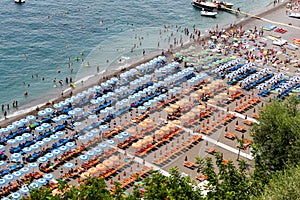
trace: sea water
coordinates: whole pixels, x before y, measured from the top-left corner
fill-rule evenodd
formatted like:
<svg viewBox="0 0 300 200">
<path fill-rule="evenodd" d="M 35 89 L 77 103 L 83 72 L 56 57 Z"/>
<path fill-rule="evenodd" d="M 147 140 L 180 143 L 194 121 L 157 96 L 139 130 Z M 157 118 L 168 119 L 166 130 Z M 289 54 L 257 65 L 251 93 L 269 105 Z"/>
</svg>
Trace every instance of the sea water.
<svg viewBox="0 0 300 200">
<path fill-rule="evenodd" d="M 11 104 L 13 100 L 18 100 L 20 106 L 24 108 L 40 102 L 45 102 L 51 98 L 59 96 L 63 88 L 58 83 L 59 79 L 65 82 L 65 77 L 72 77 L 73 81 L 79 80 L 84 77 L 94 75 L 98 66 L 100 71 L 116 69 L 125 67 L 138 60 L 143 58 L 142 51 L 145 50 L 145 57 L 169 48 L 175 38 L 183 37 L 184 43 L 190 39 L 181 32 L 185 26 L 191 30 L 194 25 L 203 34 L 217 25 L 222 27 L 239 21 L 245 17 L 220 11 L 216 19 L 200 16 L 200 10 L 193 7 L 190 0 L 151 0 L 147 1 L 137 0 L 116 0 L 112 1 L 104 0 L 87 0 L 59 1 L 49 0 L 45 1 L 33 0 L 26 0 L 25 4 L 15 4 L 13 0 L 3 0 L 1 4 L 0 18 L 1 22 L 0 35 L 0 104 Z M 243 11 L 256 14 L 273 6 L 271 0 L 230 0 L 235 4 L 234 8 L 239 8 Z M 24 92 L 29 94 L 24 98 Z"/>
</svg>

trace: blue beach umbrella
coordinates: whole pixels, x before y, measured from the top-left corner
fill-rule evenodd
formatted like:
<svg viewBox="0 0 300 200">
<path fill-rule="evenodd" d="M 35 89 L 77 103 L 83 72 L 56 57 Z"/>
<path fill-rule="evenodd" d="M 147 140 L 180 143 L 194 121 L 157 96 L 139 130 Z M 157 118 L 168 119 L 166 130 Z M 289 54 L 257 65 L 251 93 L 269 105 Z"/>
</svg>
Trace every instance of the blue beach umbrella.
<svg viewBox="0 0 300 200">
<path fill-rule="evenodd" d="M 22 167 L 20 171 L 24 174 L 28 173 L 30 170 L 28 167 L 23 167 L 23 169 Z"/>
<path fill-rule="evenodd" d="M 2 167 L 6 164 L 5 161 L 0 161 L 0 167 Z"/>
<path fill-rule="evenodd" d="M 38 162 L 42 163 L 46 163 L 48 160 L 48 158 L 43 156 L 43 157 L 38 158 Z"/>
<path fill-rule="evenodd" d="M 31 122 L 37 119 L 36 118 L 36 117 L 32 115 L 30 115 L 25 118 L 30 122 Z"/>
<path fill-rule="evenodd" d="M 23 152 L 28 153 L 29 153 L 33 150 L 32 149 L 31 147 L 25 147 L 24 149 L 23 147 Z"/>
<path fill-rule="evenodd" d="M 48 179 L 48 181 L 53 179 L 54 177 L 54 175 L 49 173 L 48 174 L 44 174 L 43 178 L 44 177 L 47 181 Z"/>
<path fill-rule="evenodd" d="M 45 143 L 43 144 L 51 142 L 51 138 L 47 137 L 49 138 L 44 138 L 42 141 Z"/>
<path fill-rule="evenodd" d="M 21 154 L 19 153 L 13 153 L 11 156 L 12 160 L 13 159 L 19 160 L 21 156 Z"/>
<path fill-rule="evenodd" d="M 74 110 L 76 113 L 84 111 L 82 109 L 82 108 L 77 107 L 75 108 L 74 109 Z"/>
<path fill-rule="evenodd" d="M 21 199 L 22 195 L 20 193 L 16 192 L 13 193 L 9 195 L 13 200 L 17 200 Z"/>
<path fill-rule="evenodd" d="M 53 140 L 59 140 L 59 137 L 56 135 L 52 135 L 49 137 Z"/>
<path fill-rule="evenodd" d="M 7 128 L 2 128 L 2 132 L 5 134 L 11 133 L 9 132 L 11 131 Z"/>
<path fill-rule="evenodd" d="M 1 187 L 5 185 L 6 184 L 6 180 L 2 178 L 1 180 L 0 178 L 0 185 Z"/>
<path fill-rule="evenodd" d="M 12 139 L 9 139 L 7 142 L 7 144 L 11 144 L 11 145 L 16 143 L 16 140 Z"/>
<path fill-rule="evenodd" d="M 81 136 L 80 137 L 79 135 L 78 140 L 83 141 L 87 140 L 87 137 L 83 135 Z"/>
<path fill-rule="evenodd" d="M 102 153 L 102 149 L 98 148 L 94 148 L 93 151 L 94 151 L 96 155 L 98 155 Z"/>
<path fill-rule="evenodd" d="M 59 150 L 62 152 L 67 151 L 68 148 L 66 146 L 62 146 L 58 148 L 60 149 Z"/>
<path fill-rule="evenodd" d="M 120 133 L 119 135 L 115 135 L 115 138 L 118 140 L 123 140 L 124 139 L 124 135 L 123 137 Z"/>
<path fill-rule="evenodd" d="M 66 147 L 71 148 L 75 146 L 75 142 L 68 142 L 67 144 L 66 142 Z"/>
<path fill-rule="evenodd" d="M 24 195 L 28 194 L 30 191 L 28 187 L 24 186 L 22 186 L 19 191 L 21 192 L 19 193 L 22 193 Z"/>
<path fill-rule="evenodd" d="M 12 174 L 8 174 L 4 176 L 4 179 L 9 182 L 10 180 L 11 182 L 14 178 L 14 176 Z"/>
<path fill-rule="evenodd" d="M 14 173 L 13 171 L 13 176 L 17 178 L 20 178 L 22 175 L 23 174 L 19 171 L 15 171 Z"/>
<path fill-rule="evenodd" d="M 0 145 L 0 151 L 5 151 L 5 146 L 4 145 Z"/>
<path fill-rule="evenodd" d="M 48 123 L 43 123 L 41 126 L 45 129 L 50 129 L 51 127 L 52 126 Z"/>
<path fill-rule="evenodd" d="M 77 115 L 75 114 L 77 113 L 73 110 L 70 110 L 68 113 L 68 115 L 73 116 Z"/>
<path fill-rule="evenodd" d="M 89 160 L 88 156 L 84 155 L 80 155 L 79 158 L 79 160 L 84 161 L 85 161 Z"/>
<path fill-rule="evenodd" d="M 34 182 L 30 184 L 29 187 L 31 189 L 35 188 L 39 188 L 39 185 L 35 182 Z"/>
<path fill-rule="evenodd" d="M 59 117 L 56 117 L 52 118 L 52 121 L 56 123 L 60 122 L 62 120 L 61 117 L 57 116 Z"/>
<path fill-rule="evenodd" d="M 47 184 L 47 180 L 44 178 L 40 178 L 36 181 L 39 185 L 43 185 Z"/>
<path fill-rule="evenodd" d="M 24 141 L 24 138 L 22 136 L 18 136 L 14 139 L 18 142 L 20 142 Z"/>
<path fill-rule="evenodd" d="M 10 130 L 8 131 L 12 131 L 16 129 L 16 125 L 15 127 L 12 123 L 11 125 L 9 125 L 6 127 Z"/>
<path fill-rule="evenodd" d="M 43 141 L 38 141 L 34 144 L 36 144 L 41 147 L 42 145 L 43 147 L 44 143 Z"/>
<path fill-rule="evenodd" d="M 54 108 L 57 109 L 62 109 L 63 105 L 59 102 L 59 103 L 53 105 Z"/>
<path fill-rule="evenodd" d="M 74 168 L 75 165 L 73 163 L 67 162 L 69 163 L 65 163 L 64 166 L 65 168 L 69 169 Z"/>
<path fill-rule="evenodd" d="M 42 117 L 46 116 L 47 115 L 46 111 L 42 110 L 38 112 L 38 115 Z"/>
<path fill-rule="evenodd" d="M 94 138 L 94 134 L 91 132 L 90 132 L 86 134 L 86 137 L 89 138 Z"/>
<path fill-rule="evenodd" d="M 82 123 L 80 122 L 75 122 L 73 125 L 76 127 L 82 126 Z"/>
<path fill-rule="evenodd" d="M 37 127 L 34 129 L 38 132 L 43 132 L 44 130 L 45 129 L 41 126 Z"/>
<path fill-rule="evenodd" d="M 30 146 L 32 150 L 36 150 L 40 148 L 39 145 L 35 144 L 34 144 Z"/>
<path fill-rule="evenodd" d="M 30 169 L 34 169 L 38 168 L 38 164 L 34 162 L 35 163 L 29 163 L 28 166 Z"/>
<path fill-rule="evenodd" d="M 101 131 L 105 131 L 109 130 L 109 127 L 106 125 L 100 125 L 99 127 Z"/>
<path fill-rule="evenodd" d="M 14 126 L 18 127 L 18 128 L 23 126 L 23 123 L 19 121 L 16 121 L 12 123 Z"/>
<path fill-rule="evenodd" d="M 29 133 L 25 133 L 21 135 L 25 138 L 30 138 L 32 135 Z"/>
<path fill-rule="evenodd" d="M 113 140 L 107 140 L 106 143 L 110 145 L 116 144 L 115 143 L 115 141 Z"/>
<path fill-rule="evenodd" d="M 61 131 L 57 132 L 54 134 L 57 135 L 59 137 L 63 136 L 64 134 L 65 136 L 65 132 Z"/>
<path fill-rule="evenodd" d="M 95 152 L 93 151 L 87 151 L 86 154 L 88 157 L 91 157 L 95 155 Z"/>
<path fill-rule="evenodd" d="M 99 134 L 100 132 L 100 130 L 98 129 L 92 129 L 90 132 L 94 134 L 95 136 L 95 134 Z"/>
<path fill-rule="evenodd" d="M 108 147 L 106 143 L 102 143 L 98 146 L 101 146 L 99 147 L 103 149 Z"/>
<path fill-rule="evenodd" d="M 47 153 L 46 155 L 45 153 L 45 157 L 49 159 L 54 158 L 55 157 L 53 153 Z"/>
<path fill-rule="evenodd" d="M 19 120 L 21 121 L 20 122 L 24 125 L 23 126 L 27 125 L 29 121 L 27 120 L 29 119 L 23 118 Z"/>
<path fill-rule="evenodd" d="M 61 152 L 59 149 L 55 149 L 52 151 L 52 155 L 53 154 L 56 156 L 62 153 Z"/>
<path fill-rule="evenodd" d="M 55 111 L 51 108 L 45 108 L 45 112 L 49 115 L 53 113 Z"/>
</svg>

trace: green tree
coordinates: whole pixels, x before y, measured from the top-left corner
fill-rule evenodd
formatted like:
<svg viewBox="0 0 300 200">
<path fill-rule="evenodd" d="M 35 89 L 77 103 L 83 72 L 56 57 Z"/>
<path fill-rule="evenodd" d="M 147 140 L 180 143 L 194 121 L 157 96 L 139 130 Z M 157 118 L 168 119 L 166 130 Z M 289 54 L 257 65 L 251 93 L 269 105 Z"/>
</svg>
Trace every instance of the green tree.
<svg viewBox="0 0 300 200">
<path fill-rule="evenodd" d="M 255 200 L 299 200 L 300 198 L 300 166 L 298 165 L 299 166 L 293 168 L 278 172 L 273 175 L 270 181 L 266 186 L 265 189 L 261 195 L 261 196 L 257 197 L 253 197 L 250 199 Z"/>
<path fill-rule="evenodd" d="M 300 160 L 300 114 L 298 108 L 299 101 L 293 96 L 282 102 L 277 101 L 273 101 L 263 109 L 260 112 L 259 124 L 255 124 L 253 127 L 252 132 L 254 144 L 253 145 L 253 153 L 255 160 L 255 171 L 254 176 L 255 180 L 262 180 L 262 183 L 257 183 L 263 186 L 263 185 L 267 183 L 270 176 L 269 175 L 279 170 L 283 170 L 287 166 L 292 166 L 297 164 Z"/>
</svg>

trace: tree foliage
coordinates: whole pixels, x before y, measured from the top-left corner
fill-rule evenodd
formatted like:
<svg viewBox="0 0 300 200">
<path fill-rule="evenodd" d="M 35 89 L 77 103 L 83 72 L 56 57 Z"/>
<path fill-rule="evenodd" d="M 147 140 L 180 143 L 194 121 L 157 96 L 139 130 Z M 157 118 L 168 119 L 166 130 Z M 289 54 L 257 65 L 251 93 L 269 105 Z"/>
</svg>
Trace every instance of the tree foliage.
<svg viewBox="0 0 300 200">
<path fill-rule="evenodd" d="M 283 170 L 287 166 L 299 164 L 300 156 L 300 113 L 297 109 L 299 102 L 297 97 L 293 96 L 282 102 L 276 101 L 272 101 L 269 105 L 262 109 L 260 113 L 259 124 L 254 125 L 252 130 L 254 143 L 253 148 L 253 152 L 255 159 L 255 176 L 259 176 L 261 178 L 267 178 L 271 174 L 279 170 Z"/>
</svg>

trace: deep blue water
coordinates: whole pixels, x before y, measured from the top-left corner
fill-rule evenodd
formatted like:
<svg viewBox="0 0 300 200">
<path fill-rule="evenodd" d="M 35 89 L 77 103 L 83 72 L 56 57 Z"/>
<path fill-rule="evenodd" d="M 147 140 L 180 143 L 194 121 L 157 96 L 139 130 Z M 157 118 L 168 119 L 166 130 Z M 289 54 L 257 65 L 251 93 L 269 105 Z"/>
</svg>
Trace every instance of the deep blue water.
<svg viewBox="0 0 300 200">
<path fill-rule="evenodd" d="M 221 11 L 216 19 L 201 17 L 199 10 L 192 7 L 189 0 L 151 0 L 147 1 L 137 0 L 117 0 L 113 1 L 103 0 L 85 0 L 59 1 L 49 0 L 45 1 L 31 0 L 26 0 L 26 3 L 21 5 L 15 4 L 13 0 L 2 0 L 0 16 L 1 25 L 0 32 L 0 104 L 9 103 L 17 99 L 21 105 L 27 104 L 35 100 L 45 101 L 50 93 L 59 95 L 61 89 L 53 81 L 54 77 L 58 80 L 72 77 L 74 81 L 96 72 L 96 66 L 100 66 L 100 70 L 120 65 L 124 65 L 123 61 L 130 62 L 126 59 L 138 59 L 141 55 L 142 48 L 148 53 L 168 47 L 167 36 L 173 31 L 176 35 L 176 26 L 187 27 L 191 29 L 194 24 L 203 31 L 214 27 L 217 23 L 220 27 L 238 21 L 241 17 Z M 257 13 L 265 9 L 271 0 L 231 0 L 235 4 L 234 8 L 238 7 L 247 12 Z M 170 26 L 169 32 L 163 33 L 161 39 L 159 33 L 165 25 Z M 135 43 L 138 47 L 134 52 L 129 52 Z M 77 62 L 73 59 L 78 57 L 85 60 Z M 23 95 L 26 90 L 29 94 L 25 99 Z M 121 58 L 121 63 L 116 62 Z M 70 69 L 67 65 L 71 62 Z M 140 37 L 143 37 L 140 44 Z M 40 79 L 44 77 L 44 82 Z"/>
</svg>

